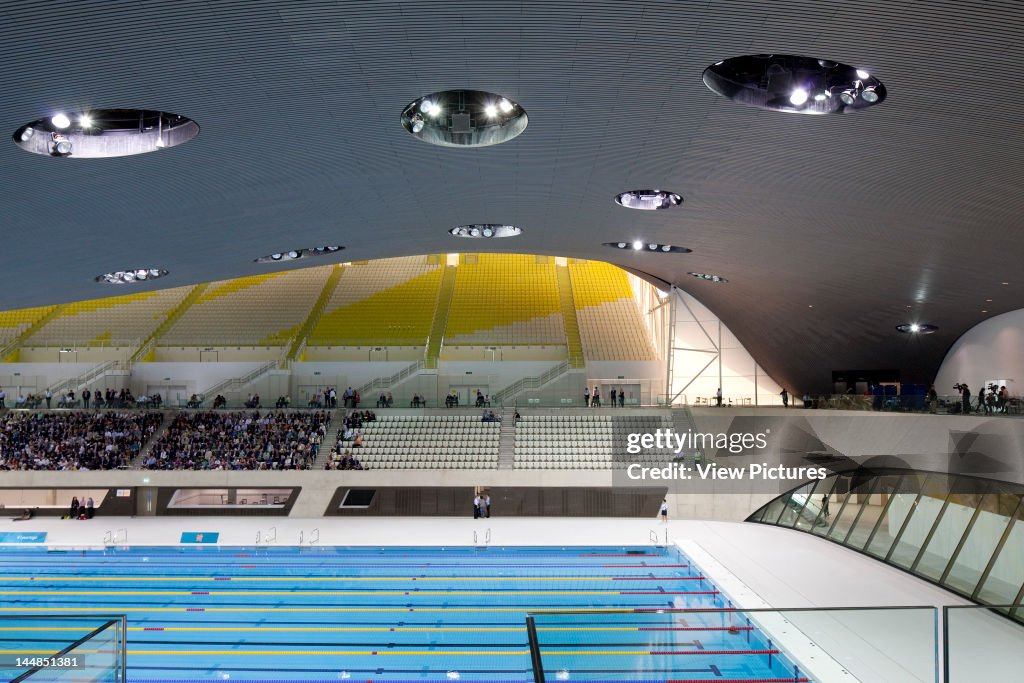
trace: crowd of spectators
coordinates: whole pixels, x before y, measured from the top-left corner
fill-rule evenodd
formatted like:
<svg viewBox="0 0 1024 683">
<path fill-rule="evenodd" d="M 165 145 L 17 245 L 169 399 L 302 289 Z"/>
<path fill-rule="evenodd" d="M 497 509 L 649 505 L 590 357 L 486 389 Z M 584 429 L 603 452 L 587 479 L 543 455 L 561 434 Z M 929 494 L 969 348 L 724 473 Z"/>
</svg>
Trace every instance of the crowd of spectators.
<svg viewBox="0 0 1024 683">
<path fill-rule="evenodd" d="M 70 412 L 66 413 L 8 413 L 0 421 L 0 470 L 107 470 L 127 467 L 146 441 L 163 421 L 161 413 Z"/>
<path fill-rule="evenodd" d="M 149 469 L 172 470 L 270 470 L 307 469 L 312 467 L 330 423 L 330 414 L 322 411 L 303 412 L 221 412 L 202 411 L 177 415 L 166 432 L 154 443 L 143 467 Z"/>
</svg>

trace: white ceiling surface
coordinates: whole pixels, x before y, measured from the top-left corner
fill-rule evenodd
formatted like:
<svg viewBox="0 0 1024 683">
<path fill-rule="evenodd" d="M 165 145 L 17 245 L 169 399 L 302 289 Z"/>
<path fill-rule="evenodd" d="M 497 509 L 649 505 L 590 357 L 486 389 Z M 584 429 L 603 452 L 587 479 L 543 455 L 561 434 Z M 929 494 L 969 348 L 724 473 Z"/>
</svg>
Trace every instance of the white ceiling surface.
<svg viewBox="0 0 1024 683">
<path fill-rule="evenodd" d="M 1024 4 L 1016 1 L 763 1 L 331 2 L 85 1 L 6 2 L 0 15 L 0 131 L 9 136 L 20 125 L 58 110 L 117 107 L 159 109 L 192 117 L 202 127 L 198 137 L 185 145 L 142 156 L 95 160 L 49 158 L 22 152 L 10 140 L 0 145 L 0 213 L 3 229 L 1 310 L 124 293 L 91 280 L 104 271 L 140 267 L 166 267 L 172 275 L 140 288 L 168 287 L 265 271 L 251 260 L 272 252 L 322 244 L 344 244 L 343 260 L 481 249 L 606 259 L 679 285 L 717 313 L 774 378 L 793 389 L 829 386 L 831 369 L 902 367 L 905 380 L 929 381 L 953 339 L 985 317 L 1024 306 L 1021 272 L 1024 158 L 1023 92 L 1011 79 L 1024 71 Z M 886 84 L 889 99 L 873 109 L 841 116 L 806 117 L 746 108 L 714 95 L 701 82 L 702 69 L 721 58 L 761 52 L 794 53 L 837 60 L 867 69 Z M 488 90 L 516 99 L 531 117 L 527 131 L 510 143 L 482 149 L 442 149 L 414 140 L 398 123 L 403 106 L 421 95 L 452 87 Z M 658 212 L 629 211 L 612 204 L 615 193 L 640 188 L 669 189 L 686 197 L 682 207 Z M 450 226 L 475 222 L 514 223 L 524 235 L 510 240 L 462 242 L 447 235 Z M 692 247 L 694 254 L 637 254 L 609 250 L 600 243 L 635 238 Z M 893 326 L 909 320 L 936 323 L 940 332 L 917 340 L 897 333 Z M 724 275 L 727 286 L 688 278 L 688 270 Z"/>
</svg>

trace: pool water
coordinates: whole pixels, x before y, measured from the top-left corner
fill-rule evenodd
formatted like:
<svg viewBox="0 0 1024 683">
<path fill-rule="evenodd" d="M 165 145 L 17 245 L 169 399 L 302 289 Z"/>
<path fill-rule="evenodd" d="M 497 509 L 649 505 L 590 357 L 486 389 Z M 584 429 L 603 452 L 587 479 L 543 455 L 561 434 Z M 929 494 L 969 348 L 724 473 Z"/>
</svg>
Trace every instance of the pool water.
<svg viewBox="0 0 1024 683">
<path fill-rule="evenodd" d="M 525 682 L 534 680 L 526 617 L 532 612 L 546 680 L 617 681 L 809 681 L 769 638 L 741 616 L 723 627 L 723 612 L 664 613 L 673 608 L 729 608 L 730 603 L 678 549 L 657 547 L 455 547 L 451 548 L 287 547 L 136 547 L 89 551 L 0 549 L 0 613 L 24 616 L 67 614 L 127 614 L 129 682 L 237 681 L 414 681 Z M 88 632 L 41 628 L 0 631 L 0 652 L 51 654 Z M 570 610 L 593 610 L 595 615 L 558 614 Z"/>
</svg>

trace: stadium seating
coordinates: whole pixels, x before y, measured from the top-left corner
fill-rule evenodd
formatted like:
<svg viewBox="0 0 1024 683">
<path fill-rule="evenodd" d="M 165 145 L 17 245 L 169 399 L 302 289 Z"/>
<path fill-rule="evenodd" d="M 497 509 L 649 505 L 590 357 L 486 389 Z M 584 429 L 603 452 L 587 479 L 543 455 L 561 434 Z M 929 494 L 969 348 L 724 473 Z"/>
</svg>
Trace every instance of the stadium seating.
<svg viewBox="0 0 1024 683">
<path fill-rule="evenodd" d="M 364 424 L 362 431 L 363 447 L 352 451 L 366 469 L 475 469 L 496 468 L 498 460 L 501 422 L 482 422 L 480 413 L 465 414 L 385 415 L 377 417 L 376 421 Z"/>
<path fill-rule="evenodd" d="M 445 345 L 566 345 L 566 338 L 559 297 L 556 267 L 551 257 L 511 254 L 463 254 L 456 275 L 455 286 L 445 333 Z"/>
<path fill-rule="evenodd" d="M 77 346 L 138 345 L 151 334 L 167 315 L 190 291 L 189 286 L 165 290 L 146 292 L 73 303 L 68 305 L 26 340 L 23 345 L 27 347 L 38 346 L 71 345 Z"/>
<path fill-rule="evenodd" d="M 307 342 L 307 346 L 363 346 L 378 345 L 401 346 L 421 346 L 426 344 L 435 311 L 443 267 L 437 257 L 420 256 L 377 260 L 348 265 Z"/>
<path fill-rule="evenodd" d="M 199 298 L 160 339 L 159 344 L 165 346 L 236 346 L 240 345 L 285 346 L 302 325 L 312 308 L 331 271 L 331 265 L 213 282 Z"/>
<path fill-rule="evenodd" d="M 589 360 L 656 360 L 655 350 L 646 332 L 625 271 L 606 263 L 593 261 L 572 260 L 569 265 L 573 293 L 585 358 Z"/>
<path fill-rule="evenodd" d="M 672 417 L 667 415 L 544 414 L 523 416 L 517 426 L 515 434 L 515 465 L 517 469 L 621 469 L 634 462 L 664 463 L 670 461 L 675 454 L 671 449 L 643 449 L 642 453 L 632 454 L 627 451 L 628 434 L 649 433 L 672 427 Z"/>
<path fill-rule="evenodd" d="M 272 411 L 220 412 L 201 411 L 179 413 L 162 436 L 154 442 L 142 467 L 146 469 L 175 470 L 256 470 L 307 469 L 312 467 L 330 422 L 330 413 L 323 411 Z"/>
<path fill-rule="evenodd" d="M 93 412 L 79 411 L 38 413 L 17 411 L 6 413 L 0 421 L 0 470 L 104 470 L 126 468 L 163 420 L 163 414 L 156 412 Z"/>
<path fill-rule="evenodd" d="M 46 306 L 42 307 L 19 309 L 0 312 L 0 345 L 5 345 L 17 338 L 23 332 L 52 311 L 56 306 Z"/>
</svg>

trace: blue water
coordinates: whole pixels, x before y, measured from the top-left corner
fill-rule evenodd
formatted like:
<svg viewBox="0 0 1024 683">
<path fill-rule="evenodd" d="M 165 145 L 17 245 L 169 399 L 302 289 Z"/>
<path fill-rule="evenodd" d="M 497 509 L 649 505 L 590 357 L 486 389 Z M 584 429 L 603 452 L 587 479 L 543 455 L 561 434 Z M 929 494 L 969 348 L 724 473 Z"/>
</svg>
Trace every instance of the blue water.
<svg viewBox="0 0 1024 683">
<path fill-rule="evenodd" d="M 518 682 L 533 681 L 526 615 L 533 612 L 546 680 L 625 681 L 805 681 L 809 679 L 742 615 L 725 612 L 664 612 L 683 607 L 712 609 L 732 606 L 676 549 L 605 547 L 372 548 L 362 547 L 249 548 L 136 548 L 99 551 L 0 550 L 0 613 L 20 616 L 95 613 L 128 615 L 128 681 L 423 681 Z M 0 630 L 0 651 L 52 654 L 88 631 L 86 627 L 55 632 L 35 621 L 36 630 Z M 583 609 L 597 613 L 564 615 L 558 612 Z"/>
</svg>

